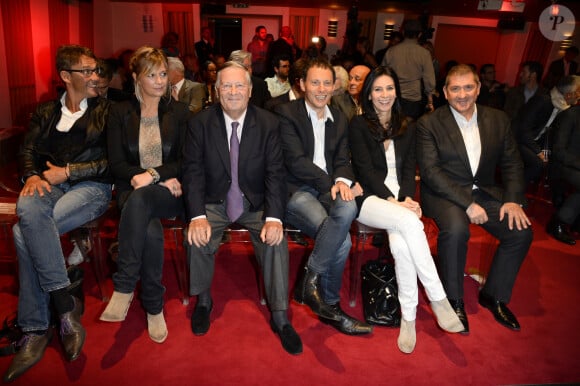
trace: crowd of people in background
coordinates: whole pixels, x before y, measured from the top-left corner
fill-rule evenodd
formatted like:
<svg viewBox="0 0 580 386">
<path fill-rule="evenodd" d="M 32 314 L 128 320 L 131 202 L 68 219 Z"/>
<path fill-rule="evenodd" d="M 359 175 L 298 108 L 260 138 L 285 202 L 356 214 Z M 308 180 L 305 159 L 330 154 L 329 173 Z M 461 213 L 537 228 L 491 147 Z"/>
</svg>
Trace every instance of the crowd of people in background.
<svg viewBox="0 0 580 386">
<path fill-rule="evenodd" d="M 53 335 L 50 312 L 55 309 L 67 360 L 75 360 L 82 350 L 86 333 L 80 321 L 83 304 L 65 290 L 69 284 L 59 236 L 100 215 L 108 206 L 113 181 L 120 210 L 118 270 L 113 276 L 114 292 L 100 319 L 111 323 L 124 321 L 138 281 L 150 339 L 160 344 L 169 336 L 163 313 L 163 234 L 160 219 L 181 217 L 190 225 L 186 232 L 190 274 L 190 294 L 198 299 L 190 320 L 193 335 L 203 336 L 210 328 L 213 305 L 211 294 L 215 255 L 225 228 L 235 222 L 249 229 L 264 280 L 267 300 L 271 312 L 270 327 L 288 353 L 301 354 L 303 345 L 288 316 L 288 250 L 282 224 L 290 224 L 315 242 L 294 290 L 293 299 L 308 306 L 322 322 L 347 335 L 371 335 L 372 326 L 345 313 L 339 302 L 344 266 L 351 246 L 349 231 L 353 220 L 387 231 L 399 285 L 402 320 L 397 346 L 403 353 L 411 353 L 416 345 L 415 322 L 419 279 L 426 290 L 437 324 L 447 332 L 469 334 L 469 324 L 463 301 L 463 281 L 470 224 L 480 225 L 500 241 L 485 285 L 477 298 L 501 325 L 517 332 L 520 323 L 507 306 L 520 267 L 532 241 L 531 223 L 525 213 L 526 193 L 549 180 L 556 210 L 546 229 L 557 240 L 574 246 L 573 231 L 579 231 L 580 184 L 580 77 L 576 76 L 578 48 L 572 47 L 545 72 L 538 61 L 523 62 L 515 88 L 496 81 L 494 63 L 477 66 L 450 61 L 441 68 L 421 21 L 407 20 L 385 47 L 373 54 L 368 37 L 358 36 L 351 50 L 328 57 L 325 38 L 319 36 L 307 47 L 297 46 L 290 26 L 282 26 L 277 40 L 261 24 L 245 48 L 222 54 L 216 51 L 210 27 L 203 27 L 193 55 L 180 53 L 177 33 L 167 32 L 158 48 L 146 46 L 121 52 L 117 59 L 97 59 L 89 48 L 68 45 L 57 52 L 57 69 L 65 86 L 60 99 L 38 107 L 21 155 L 24 186 L 17 205 L 19 221 L 14 230 L 19 262 L 20 285 L 18 323 L 25 332 L 21 348 L 3 379 L 12 382 L 40 360 Z M 424 212 L 439 226 L 438 249 L 441 267 L 437 273 L 420 220 Z M 415 198 L 416 170 L 421 175 L 421 201 Z"/>
</svg>

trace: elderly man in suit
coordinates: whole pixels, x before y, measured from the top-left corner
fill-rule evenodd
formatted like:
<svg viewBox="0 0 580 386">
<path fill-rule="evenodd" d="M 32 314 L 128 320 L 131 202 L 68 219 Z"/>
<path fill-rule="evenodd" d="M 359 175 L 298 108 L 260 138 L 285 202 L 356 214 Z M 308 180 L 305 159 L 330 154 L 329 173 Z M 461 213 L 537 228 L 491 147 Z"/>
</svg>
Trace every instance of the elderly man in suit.
<svg viewBox="0 0 580 386">
<path fill-rule="evenodd" d="M 192 332 L 196 335 L 203 335 L 208 331 L 210 324 L 210 314 L 213 307 L 210 291 L 214 270 L 215 253 L 219 246 L 225 228 L 234 221 L 249 230 L 259 264 L 262 269 L 268 303 L 272 316 L 270 323 L 272 330 L 279 335 L 284 349 L 291 354 L 302 353 L 302 342 L 287 318 L 288 298 L 288 248 L 282 225 L 286 196 L 285 173 L 279 134 L 279 120 L 274 114 L 249 104 L 252 87 L 250 74 L 244 66 L 234 62 L 228 62 L 218 74 L 216 85 L 220 102 L 195 116 L 186 134 L 183 163 L 183 184 L 187 215 L 190 220 L 187 236 L 190 271 L 190 293 L 199 297 L 191 319 Z"/>
<path fill-rule="evenodd" d="M 282 116 L 281 129 L 284 156 L 288 175 L 286 179 L 290 196 L 286 211 L 286 220 L 315 240 L 314 248 L 308 260 L 303 275 L 295 288 L 294 299 L 300 303 L 307 304 L 323 321 L 345 334 L 353 335 L 368 334 L 373 330 L 370 326 L 346 314 L 340 307 L 340 290 L 345 262 L 352 246 L 349 231 L 351 223 L 358 213 L 351 186 L 354 181 L 354 174 L 351 167 L 347 133 L 348 122 L 346 116 L 338 110 L 328 106 L 334 87 L 335 75 L 333 67 L 326 60 L 314 59 L 306 67 L 301 82 L 304 98 L 276 106 L 276 111 Z"/>
<path fill-rule="evenodd" d="M 475 103 L 481 86 L 476 72 L 468 65 L 457 65 L 448 73 L 443 91 L 449 104 L 420 119 L 417 128 L 417 157 L 421 175 L 421 196 L 424 213 L 435 220 L 439 228 L 438 245 L 441 277 L 450 302 L 465 327 L 465 333 L 470 332 L 463 302 L 463 282 L 470 223 L 480 225 L 500 241 L 485 284 L 479 294 L 479 304 L 489 309 L 499 323 L 513 330 L 520 330 L 520 324 L 508 307 L 517 274 L 532 241 L 531 223 L 522 208 L 525 188 L 523 174 L 523 165 L 505 113 Z M 498 168 L 501 173 L 501 185 L 495 180 Z"/>
<path fill-rule="evenodd" d="M 168 78 L 171 84 L 172 95 L 173 99 L 186 103 L 189 109 L 193 113 L 197 113 L 202 109 L 206 98 L 206 88 L 202 83 L 194 82 L 185 78 L 185 68 L 181 60 L 175 57 L 168 57 Z"/>
</svg>

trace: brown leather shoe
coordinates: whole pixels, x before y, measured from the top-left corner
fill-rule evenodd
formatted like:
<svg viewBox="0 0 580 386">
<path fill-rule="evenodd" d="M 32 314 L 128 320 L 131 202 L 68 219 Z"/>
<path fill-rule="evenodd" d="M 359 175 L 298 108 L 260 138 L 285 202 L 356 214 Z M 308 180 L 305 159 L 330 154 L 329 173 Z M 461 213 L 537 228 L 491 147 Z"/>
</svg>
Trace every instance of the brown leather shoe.
<svg viewBox="0 0 580 386">
<path fill-rule="evenodd" d="M 69 361 L 73 361 L 78 358 L 84 344 L 86 336 L 86 331 L 80 321 L 82 309 L 82 305 L 80 301 L 73 296 L 74 304 L 73 310 L 60 316 L 60 334 L 66 358 Z"/>
<path fill-rule="evenodd" d="M 8 369 L 4 375 L 3 380 L 7 383 L 15 380 L 33 366 L 40 361 L 47 347 L 51 340 L 53 332 L 52 328 L 50 328 L 42 335 L 38 335 L 27 333 L 24 334 L 18 345 L 20 348 L 15 355 Z"/>
</svg>

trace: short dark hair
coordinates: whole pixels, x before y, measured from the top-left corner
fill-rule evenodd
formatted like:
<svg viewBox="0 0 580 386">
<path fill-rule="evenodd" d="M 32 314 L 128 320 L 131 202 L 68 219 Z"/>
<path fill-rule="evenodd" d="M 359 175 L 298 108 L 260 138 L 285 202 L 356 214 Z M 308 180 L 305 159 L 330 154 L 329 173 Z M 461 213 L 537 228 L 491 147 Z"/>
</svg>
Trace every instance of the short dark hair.
<svg viewBox="0 0 580 386">
<path fill-rule="evenodd" d="M 480 74 L 485 74 L 488 68 L 495 68 L 495 66 L 496 65 L 487 63 L 488 64 L 483 64 L 480 69 Z"/>
<path fill-rule="evenodd" d="M 522 64 L 522 68 L 527 66 L 530 73 L 535 73 L 537 81 L 540 82 L 541 79 L 543 74 L 543 68 L 542 64 L 536 61 L 526 61 Z"/>
<path fill-rule="evenodd" d="M 571 46 L 567 48 L 566 47 L 565 53 L 571 53 L 577 55 L 580 53 L 580 50 L 575 46 Z"/>
<path fill-rule="evenodd" d="M 276 55 L 272 60 L 272 66 L 276 68 L 279 68 L 279 65 L 281 61 L 287 61 L 291 62 L 292 61 L 289 55 L 287 54 L 278 54 L 280 55 Z"/>
<path fill-rule="evenodd" d="M 59 73 L 64 70 L 70 69 L 75 65 L 79 63 L 81 59 L 81 56 L 86 56 L 91 58 L 97 60 L 92 50 L 86 47 L 78 45 L 63 45 L 58 48 L 56 55 L 56 68 Z"/>
<path fill-rule="evenodd" d="M 308 71 L 312 68 L 318 68 L 327 69 L 331 71 L 332 75 L 333 83 L 336 79 L 336 75 L 333 67 L 328 60 L 320 58 L 314 58 L 307 63 L 304 69 L 304 71 L 302 77 L 302 78 L 305 82 L 307 77 Z"/>
<path fill-rule="evenodd" d="M 260 25 L 255 28 L 255 33 L 260 33 L 258 32 L 262 29 L 266 29 L 267 28 L 263 25 Z"/>
</svg>

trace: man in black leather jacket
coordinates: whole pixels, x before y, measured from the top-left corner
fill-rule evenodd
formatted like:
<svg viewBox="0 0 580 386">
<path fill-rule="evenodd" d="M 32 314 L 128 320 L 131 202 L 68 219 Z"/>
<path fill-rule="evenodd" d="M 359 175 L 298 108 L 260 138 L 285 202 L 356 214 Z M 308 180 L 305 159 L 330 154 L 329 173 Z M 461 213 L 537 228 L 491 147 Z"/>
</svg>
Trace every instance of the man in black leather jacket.
<svg viewBox="0 0 580 386">
<path fill-rule="evenodd" d="M 102 214 L 106 209 L 111 197 L 111 187 L 107 175 L 107 165 L 105 131 L 109 102 L 97 95 L 97 86 L 99 69 L 96 58 L 90 49 L 79 46 L 63 46 L 58 49 L 56 60 L 57 70 L 65 86 L 65 92 L 59 99 L 40 105 L 32 117 L 19 159 L 24 185 L 17 202 L 17 214 L 20 220 L 14 227 L 14 237 L 19 265 L 19 289 L 18 324 L 24 332 L 20 348 L 4 376 L 4 382 L 10 382 L 20 376 L 41 359 L 52 337 L 51 312 L 55 312 L 65 356 L 70 362 L 78 358 L 84 344 L 86 332 L 80 322 L 83 306 L 81 301 L 69 294 L 67 288 L 70 284 L 59 236 L 76 228 Z"/>
</svg>

